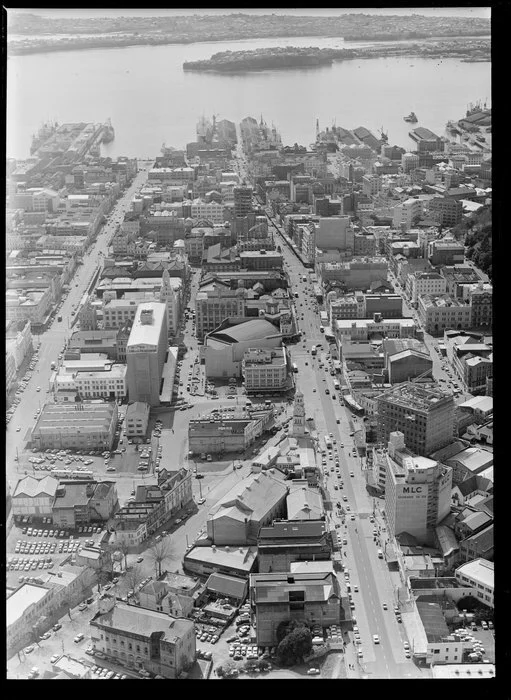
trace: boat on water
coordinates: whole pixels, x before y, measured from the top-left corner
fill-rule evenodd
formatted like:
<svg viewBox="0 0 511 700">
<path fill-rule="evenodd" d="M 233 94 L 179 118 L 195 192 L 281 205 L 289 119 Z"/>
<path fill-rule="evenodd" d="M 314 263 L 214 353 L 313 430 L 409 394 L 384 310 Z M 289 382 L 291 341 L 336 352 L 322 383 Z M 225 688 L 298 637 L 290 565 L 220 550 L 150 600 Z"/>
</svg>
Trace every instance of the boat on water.
<svg viewBox="0 0 511 700">
<path fill-rule="evenodd" d="M 384 130 L 382 126 L 380 129 L 380 137 L 381 141 L 387 143 L 388 141 L 388 135 Z"/>
<path fill-rule="evenodd" d="M 404 120 L 407 122 L 412 122 L 414 123 L 418 121 L 418 119 L 414 112 L 412 111 L 409 115 L 404 117 Z"/>
<path fill-rule="evenodd" d="M 103 137 L 102 139 L 103 143 L 108 143 L 114 140 L 115 136 L 115 132 L 112 126 L 110 118 L 108 118 L 104 126 L 103 133 Z"/>
</svg>

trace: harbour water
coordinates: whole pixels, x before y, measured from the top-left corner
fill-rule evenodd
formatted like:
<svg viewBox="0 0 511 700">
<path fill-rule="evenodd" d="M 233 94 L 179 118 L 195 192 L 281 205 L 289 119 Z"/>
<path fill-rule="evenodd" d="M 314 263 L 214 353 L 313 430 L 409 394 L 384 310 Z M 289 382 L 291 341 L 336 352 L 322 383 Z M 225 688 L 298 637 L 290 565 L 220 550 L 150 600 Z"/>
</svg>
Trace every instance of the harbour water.
<svg viewBox="0 0 511 700">
<path fill-rule="evenodd" d="M 413 142 L 408 137 L 410 126 L 402 118 L 414 110 L 419 120 L 416 126 L 423 126 L 442 134 L 447 121 L 464 115 L 468 103 L 489 98 L 491 93 L 490 63 L 464 63 L 458 59 L 384 58 L 337 62 L 330 66 L 234 74 L 195 73 L 182 71 L 182 62 L 207 58 L 218 51 L 251 49 L 276 46 L 344 46 L 339 38 L 300 37 L 160 46 L 144 46 L 11 56 L 7 65 L 7 156 L 28 158 L 32 135 L 45 120 L 101 122 L 110 117 L 115 130 L 115 140 L 101 149 L 104 156 L 155 157 L 164 143 L 180 148 L 195 138 L 195 123 L 201 114 L 238 121 L 249 115 L 261 115 L 280 130 L 284 145 L 296 143 L 307 145 L 314 141 L 316 118 L 322 128 L 335 123 L 349 129 L 364 125 L 376 134 L 383 125 L 391 143 L 412 149 Z M 363 46 L 364 42 L 347 42 L 346 47 Z"/>
</svg>

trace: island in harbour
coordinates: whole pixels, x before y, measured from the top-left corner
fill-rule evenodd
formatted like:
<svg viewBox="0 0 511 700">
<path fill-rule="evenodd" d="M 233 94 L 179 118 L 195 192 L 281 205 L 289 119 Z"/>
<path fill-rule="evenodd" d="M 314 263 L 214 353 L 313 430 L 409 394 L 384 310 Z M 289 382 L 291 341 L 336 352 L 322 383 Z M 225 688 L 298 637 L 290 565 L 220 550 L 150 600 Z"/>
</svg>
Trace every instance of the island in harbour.
<svg viewBox="0 0 511 700">
<path fill-rule="evenodd" d="M 216 53 L 209 59 L 183 63 L 183 69 L 192 71 L 220 71 L 225 72 L 234 71 L 261 70 L 308 66 L 315 66 L 332 64 L 334 60 L 356 58 L 355 50 L 329 48 L 307 47 L 274 47 L 270 48 L 242 51 L 227 51 Z"/>
<path fill-rule="evenodd" d="M 206 59 L 183 63 L 183 70 L 188 71 L 239 72 L 284 69 L 290 68 L 322 66 L 332 64 L 332 61 L 397 56 L 413 56 L 427 58 L 459 58 L 467 62 L 490 61 L 490 43 L 483 39 L 466 40 L 443 40 L 431 42 L 415 42 L 408 44 L 387 44 L 371 45 L 354 49 L 306 47 L 274 47 L 252 50 L 219 52 Z"/>
</svg>

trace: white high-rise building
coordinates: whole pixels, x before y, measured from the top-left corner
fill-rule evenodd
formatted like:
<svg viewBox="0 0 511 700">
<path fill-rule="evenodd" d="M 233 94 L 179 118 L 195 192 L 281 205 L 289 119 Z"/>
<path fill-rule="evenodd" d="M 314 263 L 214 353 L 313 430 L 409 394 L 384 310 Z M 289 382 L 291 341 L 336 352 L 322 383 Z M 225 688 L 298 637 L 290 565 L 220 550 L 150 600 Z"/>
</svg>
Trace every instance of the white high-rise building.
<svg viewBox="0 0 511 700">
<path fill-rule="evenodd" d="M 166 313 L 166 307 L 164 303 L 149 302 L 139 304 L 135 316 L 126 349 L 127 375 L 129 396 L 129 400 L 145 402 L 152 406 L 160 405 L 160 388 L 163 368 L 168 348 Z"/>
<path fill-rule="evenodd" d="M 403 433 L 397 431 L 390 434 L 388 448 L 385 487 L 385 510 L 390 534 L 395 537 L 403 533 L 407 533 L 415 537 L 420 544 L 433 544 L 435 527 L 450 513 L 452 478 L 452 469 L 426 457 L 414 455 L 406 449 Z"/>
</svg>

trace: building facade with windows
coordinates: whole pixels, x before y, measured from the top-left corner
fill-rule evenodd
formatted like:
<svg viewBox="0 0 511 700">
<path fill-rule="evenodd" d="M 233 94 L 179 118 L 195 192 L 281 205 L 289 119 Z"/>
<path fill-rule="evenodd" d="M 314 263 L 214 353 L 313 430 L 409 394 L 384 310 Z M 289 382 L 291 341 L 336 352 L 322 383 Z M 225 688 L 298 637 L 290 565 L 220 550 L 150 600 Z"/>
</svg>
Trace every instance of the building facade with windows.
<svg viewBox="0 0 511 700">
<path fill-rule="evenodd" d="M 441 334 L 447 329 L 467 329 L 471 328 L 472 310 L 470 303 L 461 299 L 452 297 L 447 294 L 426 294 L 418 297 L 418 313 L 420 320 L 422 326 L 427 333 L 435 336 Z"/>
<path fill-rule="evenodd" d="M 42 409 L 32 430 L 31 445 L 40 451 L 47 449 L 78 449 L 90 451 L 95 450 L 110 450 L 113 444 L 117 423 L 118 408 L 116 402 L 91 401 L 68 404 L 45 404 Z"/>
<path fill-rule="evenodd" d="M 196 651 L 196 638 L 193 621 L 182 618 L 176 618 L 158 611 L 144 609 L 116 601 L 115 597 L 104 593 L 98 602 L 99 610 L 90 622 L 91 632 L 91 640 L 95 649 L 132 670 L 142 670 L 168 678 L 178 678 L 182 672 L 186 671 L 195 663 Z"/>
<path fill-rule="evenodd" d="M 433 386 L 422 386 L 418 383 L 409 382 L 403 385 L 399 385 L 377 397 L 378 435 L 378 442 L 386 444 L 390 438 L 390 434 L 396 431 L 403 433 L 405 443 L 412 452 L 424 456 L 428 456 L 433 452 L 449 444 L 453 439 L 454 417 L 454 398 Z"/>
<path fill-rule="evenodd" d="M 144 402 L 156 407 L 160 402 L 160 387 L 162 379 L 162 373 L 168 350 L 166 307 L 163 303 L 149 302 L 151 303 L 143 303 L 138 306 L 126 349 L 128 393 L 131 400 Z"/>
<path fill-rule="evenodd" d="M 149 421 L 150 407 L 147 403 L 141 402 L 133 402 L 127 406 L 125 421 L 125 433 L 127 437 L 145 437 Z"/>
<path fill-rule="evenodd" d="M 302 620 L 311 625 L 318 625 L 323 628 L 339 624 L 344 617 L 344 613 L 341 603 L 341 594 L 340 585 L 335 574 L 329 571 L 324 572 L 302 573 L 279 572 L 250 575 L 250 599 L 255 610 L 257 622 L 256 635 L 258 646 L 274 646 L 278 643 L 276 636 L 278 627 L 281 622 L 293 619 Z"/>
<path fill-rule="evenodd" d="M 475 595 L 483 604 L 491 608 L 494 607 L 494 563 L 488 560 L 481 558 L 463 564 L 456 569 L 455 574 L 456 579 L 463 585 L 469 586 L 473 587 Z"/>
<path fill-rule="evenodd" d="M 285 347 L 270 350 L 262 348 L 250 349 L 245 352 L 242 363 L 242 372 L 245 382 L 245 386 L 247 393 L 263 390 L 283 391 L 287 389 L 288 361 Z"/>
<path fill-rule="evenodd" d="M 452 472 L 450 468 L 425 457 L 414 455 L 405 448 L 404 435 L 397 431 L 391 433 L 388 445 L 385 491 L 385 511 L 390 534 L 395 538 L 405 532 L 413 536 L 420 544 L 434 544 L 435 527 L 449 514 L 451 502 Z"/>
</svg>

